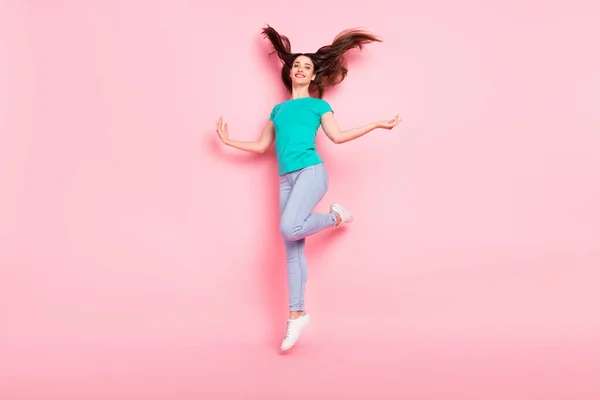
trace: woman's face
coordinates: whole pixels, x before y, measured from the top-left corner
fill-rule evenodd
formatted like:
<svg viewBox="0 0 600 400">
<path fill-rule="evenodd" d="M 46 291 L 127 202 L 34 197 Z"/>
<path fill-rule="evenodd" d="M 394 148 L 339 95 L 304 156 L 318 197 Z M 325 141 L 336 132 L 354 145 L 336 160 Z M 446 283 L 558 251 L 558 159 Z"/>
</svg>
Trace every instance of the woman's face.
<svg viewBox="0 0 600 400">
<path fill-rule="evenodd" d="M 309 57 L 301 55 L 295 59 L 290 72 L 290 76 L 293 84 L 298 85 L 307 85 L 315 79 L 316 75 L 314 71 L 314 65 L 312 61 Z"/>
</svg>

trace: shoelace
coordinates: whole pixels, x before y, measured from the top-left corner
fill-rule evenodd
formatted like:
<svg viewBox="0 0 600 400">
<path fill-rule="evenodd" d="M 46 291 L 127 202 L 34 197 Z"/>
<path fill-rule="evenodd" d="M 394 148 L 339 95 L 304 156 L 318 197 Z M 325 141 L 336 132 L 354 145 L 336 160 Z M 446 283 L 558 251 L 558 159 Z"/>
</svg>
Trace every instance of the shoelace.
<svg viewBox="0 0 600 400">
<path fill-rule="evenodd" d="M 292 321 L 288 321 L 287 324 L 287 328 L 285 338 L 289 338 L 290 336 L 291 331 Z"/>
</svg>

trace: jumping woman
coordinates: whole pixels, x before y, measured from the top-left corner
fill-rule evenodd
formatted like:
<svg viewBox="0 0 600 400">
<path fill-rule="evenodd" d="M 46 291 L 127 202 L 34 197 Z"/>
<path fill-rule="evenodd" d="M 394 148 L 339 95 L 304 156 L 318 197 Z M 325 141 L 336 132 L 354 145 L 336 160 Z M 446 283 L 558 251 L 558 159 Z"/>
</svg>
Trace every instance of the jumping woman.
<svg viewBox="0 0 600 400">
<path fill-rule="evenodd" d="M 391 120 L 381 120 L 359 127 L 342 131 L 335 120 L 332 108 L 323 97 L 326 88 L 339 84 L 348 73 L 345 55 L 351 49 L 362 49 L 366 43 L 381 42 L 379 38 L 360 30 L 347 30 L 340 33 L 331 44 L 320 48 L 316 53 L 292 53 L 289 39 L 267 25 L 262 31 L 264 37 L 268 38 L 282 63 L 281 78 L 290 95 L 288 99 L 274 106 L 260 138 L 255 141 L 238 141 L 230 138 L 227 125 L 221 116 L 216 124 L 218 136 L 224 144 L 241 150 L 263 154 L 274 142 L 277 160 L 280 189 L 280 231 L 285 245 L 289 298 L 289 316 L 286 333 L 280 348 L 285 352 L 295 344 L 304 328 L 311 322 L 310 316 L 305 312 L 304 297 L 307 279 L 307 265 L 305 257 L 305 238 L 324 230 L 352 222 L 354 217 L 340 204 L 331 204 L 329 213 L 319 214 L 312 211 L 324 196 L 328 187 L 328 175 L 322 159 L 315 148 L 316 133 L 320 125 L 325 134 L 333 143 L 340 144 L 356 139 L 378 128 L 391 129 L 399 123 L 399 115 Z"/>
</svg>

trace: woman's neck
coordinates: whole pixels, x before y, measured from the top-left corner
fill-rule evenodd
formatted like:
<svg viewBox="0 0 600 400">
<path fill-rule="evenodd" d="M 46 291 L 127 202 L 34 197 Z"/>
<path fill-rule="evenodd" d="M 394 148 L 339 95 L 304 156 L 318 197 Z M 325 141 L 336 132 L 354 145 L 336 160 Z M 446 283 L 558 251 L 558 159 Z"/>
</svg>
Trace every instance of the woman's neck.
<svg viewBox="0 0 600 400">
<path fill-rule="evenodd" d="M 300 86 L 298 87 L 294 87 L 292 88 L 292 92 L 291 99 L 297 99 L 306 97 L 310 97 L 308 86 Z"/>
</svg>

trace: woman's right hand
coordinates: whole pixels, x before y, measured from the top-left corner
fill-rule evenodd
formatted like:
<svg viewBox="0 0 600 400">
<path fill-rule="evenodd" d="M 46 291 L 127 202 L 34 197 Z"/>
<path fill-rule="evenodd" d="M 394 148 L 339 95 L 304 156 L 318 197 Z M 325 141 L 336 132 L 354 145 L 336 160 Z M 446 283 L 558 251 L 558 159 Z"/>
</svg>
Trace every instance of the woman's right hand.
<svg viewBox="0 0 600 400">
<path fill-rule="evenodd" d="M 223 117 L 220 117 L 218 121 L 216 123 L 216 131 L 220 139 L 223 143 L 226 143 L 229 139 L 229 135 L 227 123 L 223 124 Z"/>
</svg>

